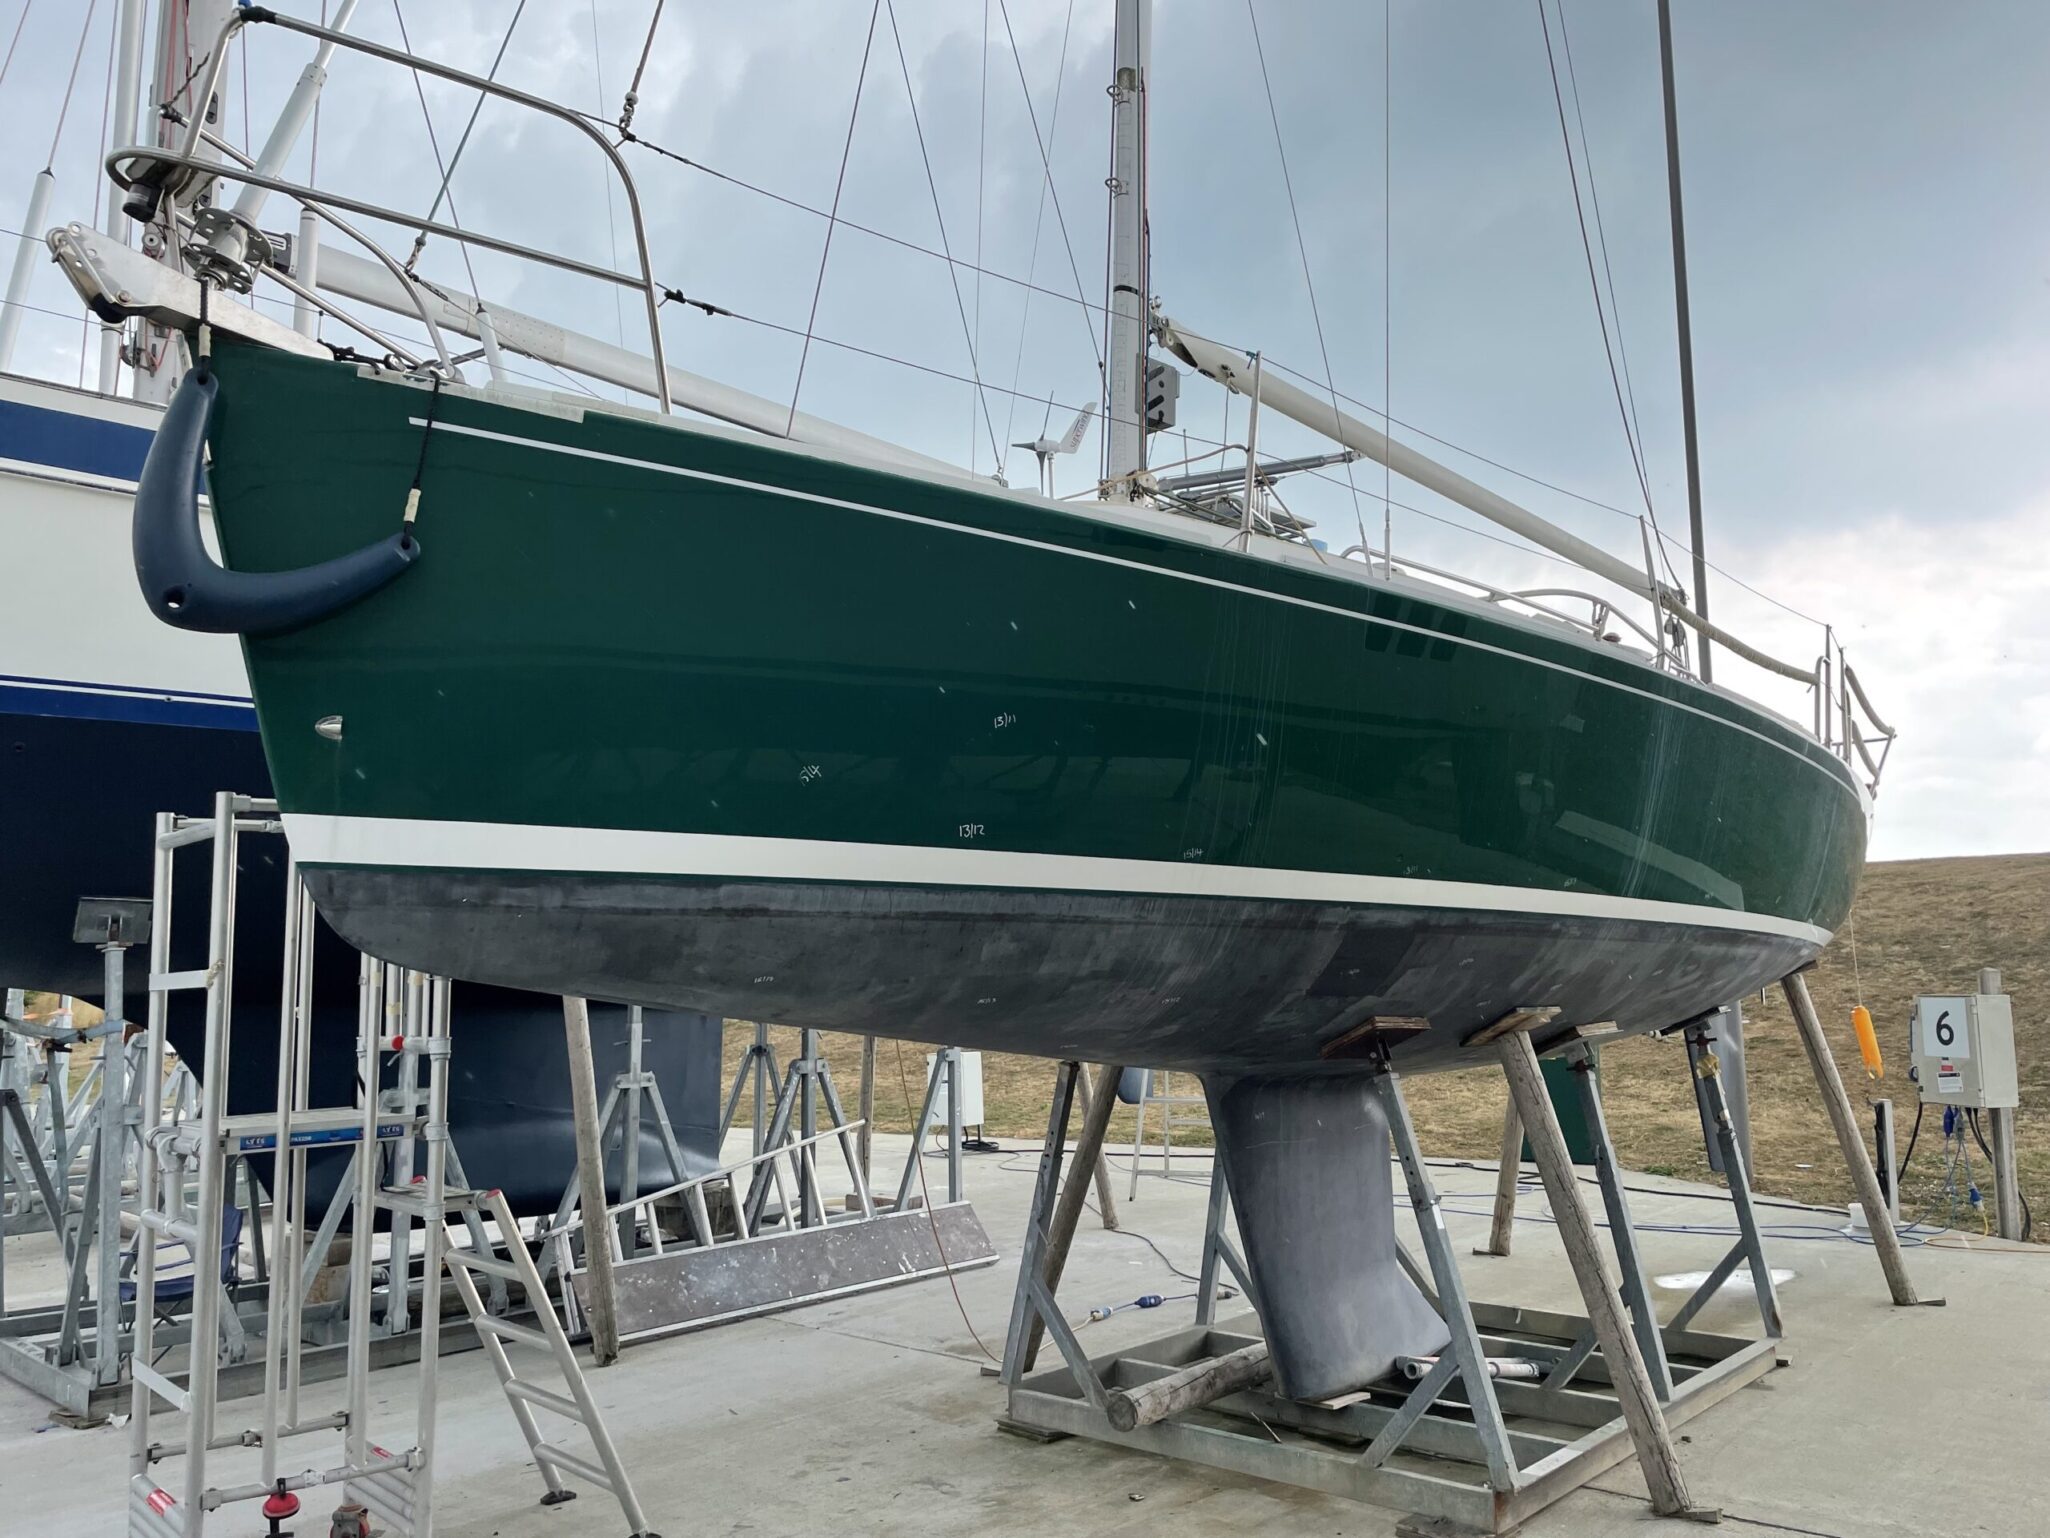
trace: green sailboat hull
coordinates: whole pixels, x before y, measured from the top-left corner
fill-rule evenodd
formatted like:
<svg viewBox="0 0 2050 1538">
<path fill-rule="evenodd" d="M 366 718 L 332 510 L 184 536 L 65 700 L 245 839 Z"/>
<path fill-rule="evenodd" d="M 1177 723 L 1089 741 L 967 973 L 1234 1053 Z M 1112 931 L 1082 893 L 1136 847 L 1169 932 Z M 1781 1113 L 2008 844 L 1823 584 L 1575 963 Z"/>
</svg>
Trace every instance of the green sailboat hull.
<svg viewBox="0 0 2050 1538">
<path fill-rule="evenodd" d="M 295 850 L 331 923 L 378 955 L 462 978 L 988 1048 L 1206 1068 L 1300 1064 L 1371 1015 L 1429 1019 L 1398 1056 L 1412 1067 L 1459 1062 L 1462 1037 L 1513 1007 L 1557 1006 L 1560 1022 L 1667 1027 L 1782 975 L 1817 952 L 1847 912 L 1865 847 L 1866 801 L 1841 761 L 1780 717 L 1568 631 L 1334 567 L 1214 548 L 1215 530 L 1158 515 L 1093 514 L 1002 490 L 855 464 L 740 434 L 560 399 L 529 404 L 241 347 L 220 348 L 210 489 L 226 562 L 241 571 L 294 570 L 393 533 L 418 467 L 420 559 L 397 582 L 318 624 L 245 643 L 264 742 Z"/>
</svg>

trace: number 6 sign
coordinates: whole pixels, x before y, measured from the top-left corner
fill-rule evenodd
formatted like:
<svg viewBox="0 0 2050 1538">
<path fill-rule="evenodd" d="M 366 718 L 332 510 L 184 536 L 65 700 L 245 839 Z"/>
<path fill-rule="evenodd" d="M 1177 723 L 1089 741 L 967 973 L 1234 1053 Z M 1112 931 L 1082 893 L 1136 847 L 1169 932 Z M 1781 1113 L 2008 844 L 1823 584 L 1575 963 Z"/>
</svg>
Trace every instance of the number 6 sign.
<svg viewBox="0 0 2050 1538">
<path fill-rule="evenodd" d="M 1922 1054 L 1929 1057 L 1963 1059 L 1971 1056 L 1969 1037 L 1966 1028 L 1967 998 L 1958 997 L 1924 997 L 1918 1000 L 1917 1026 Z"/>
</svg>

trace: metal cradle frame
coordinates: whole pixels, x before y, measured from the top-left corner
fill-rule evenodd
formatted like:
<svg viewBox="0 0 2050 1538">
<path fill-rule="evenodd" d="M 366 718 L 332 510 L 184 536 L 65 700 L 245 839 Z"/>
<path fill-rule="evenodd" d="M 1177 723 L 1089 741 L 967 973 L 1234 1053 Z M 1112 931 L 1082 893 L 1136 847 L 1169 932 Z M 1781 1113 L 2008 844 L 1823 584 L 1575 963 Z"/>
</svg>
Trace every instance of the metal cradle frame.
<svg viewBox="0 0 2050 1538">
<path fill-rule="evenodd" d="M 1451 1342 L 1441 1357 L 1405 1360 L 1392 1377 L 1335 1399 L 1311 1403 L 1283 1398 L 1265 1372 L 1232 1374 L 1232 1363 L 1264 1354 L 1256 1290 L 1226 1227 L 1228 1200 L 1221 1167 L 1213 1171 L 1195 1325 L 1166 1337 L 1093 1357 L 1085 1352 L 1057 1303 L 1058 1278 L 1073 1224 L 1061 1225 L 1064 1163 L 1069 1187 L 1086 1180 L 1103 1131 L 1091 1117 L 1070 1160 L 1065 1150 L 1078 1065 L 1061 1065 L 1024 1244 L 1003 1366 L 1006 1428 L 1046 1439 L 1072 1434 L 1403 1510 L 1480 1533 L 1502 1534 L 1636 1451 L 1661 1514 L 1704 1516 L 1685 1493 L 1669 1431 L 1779 1365 L 1780 1317 L 1741 1159 L 1725 1112 L 1717 1121 L 1741 1238 L 1670 1323 L 1658 1323 L 1592 1073 L 1575 1079 L 1602 1153 L 1595 1166 L 1621 1284 L 1607 1279 L 1528 1036 L 1514 1030 L 1497 1045 L 1589 1310 L 1586 1317 L 1472 1302 L 1395 1072 L 1373 1076 L 1422 1239 L 1422 1266 L 1403 1249 L 1398 1256 L 1447 1325 Z M 1739 1263 L 1750 1262 L 1764 1334 L 1758 1340 L 1702 1333 L 1687 1326 Z M 1221 1270 L 1236 1278 L 1256 1312 L 1221 1322 L 1214 1315 Z M 1040 1331 L 1059 1348 L 1060 1366 L 1034 1371 Z M 1586 1047 L 1565 1047 L 1577 1068 L 1590 1066 Z"/>
</svg>

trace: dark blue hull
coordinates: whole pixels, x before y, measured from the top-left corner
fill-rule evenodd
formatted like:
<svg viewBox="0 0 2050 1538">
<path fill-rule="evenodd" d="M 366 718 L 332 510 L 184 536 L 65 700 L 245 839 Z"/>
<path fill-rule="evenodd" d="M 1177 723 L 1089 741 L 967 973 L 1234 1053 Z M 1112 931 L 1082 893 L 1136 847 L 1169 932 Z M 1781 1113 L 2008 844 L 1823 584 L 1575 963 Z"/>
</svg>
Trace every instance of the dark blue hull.
<svg viewBox="0 0 2050 1538">
<path fill-rule="evenodd" d="M 266 795 L 270 779 L 247 703 L 51 688 L 46 682 L 0 679 L 0 937 L 0 982 L 98 1000 L 102 991 L 101 957 L 70 938 L 75 901 L 81 895 L 147 896 L 151 882 L 150 833 L 158 810 L 206 813 L 220 788 Z M 560 1001 L 510 990 L 461 983 L 453 997 L 452 1133 L 472 1183 L 503 1188 L 522 1213 L 553 1208 L 575 1168 Z M 244 839 L 237 902 L 235 1054 L 230 1068 L 230 1109 L 259 1109 L 275 1095 L 285 847 L 279 838 Z M 666 1010 L 649 1016 L 643 1062 L 657 1077 L 692 1174 L 716 1164 L 721 1082 L 719 1020 Z M 315 959 L 313 1093 L 317 1104 L 347 1103 L 353 1096 L 357 966 L 354 954 L 322 923 Z M 173 967 L 205 965 L 208 860 L 196 849 L 179 857 Z M 623 1009 L 594 1009 L 593 1040 L 601 1086 L 625 1064 Z M 169 1033 L 180 1053 L 196 1063 L 204 1042 L 198 995 L 176 995 Z M 644 1189 L 668 1183 L 668 1165 L 651 1137 L 643 1140 Z M 146 955 L 131 953 L 128 1014 L 141 1019 Z M 339 1160 L 327 1159 L 315 1173 L 315 1202 L 340 1175 Z"/>
</svg>

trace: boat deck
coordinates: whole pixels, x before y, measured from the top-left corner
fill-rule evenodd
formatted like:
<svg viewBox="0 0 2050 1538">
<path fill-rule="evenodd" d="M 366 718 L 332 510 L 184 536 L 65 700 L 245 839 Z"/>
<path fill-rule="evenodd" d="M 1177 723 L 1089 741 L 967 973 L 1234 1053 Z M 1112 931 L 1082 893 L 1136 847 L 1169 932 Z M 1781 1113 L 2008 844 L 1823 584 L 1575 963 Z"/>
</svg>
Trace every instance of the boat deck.
<svg viewBox="0 0 2050 1538">
<path fill-rule="evenodd" d="M 945 1532 L 970 1538 L 1049 1534 L 1240 1538 L 1248 1530 L 1384 1538 L 1401 1514 L 1160 1461 L 1079 1440 L 1041 1446 L 995 1430 L 1000 1395 L 943 1282 L 932 1281 L 629 1348 L 622 1362 L 591 1379 L 656 1529 L 670 1533 Z M 1690 1422 L 1679 1450 L 1694 1497 L 1726 1512 L 1726 1531 L 1866 1538 L 2030 1531 L 2050 1502 L 2041 1384 L 2050 1380 L 2050 1333 L 2040 1328 L 2050 1249 L 1974 1241 L 1972 1251 L 1923 1245 L 1907 1253 L 1918 1286 L 1948 1307 L 1892 1310 L 1870 1248 L 1823 1236 L 1831 1213 L 1768 1206 L 1773 1261 L 1798 1273 L 1782 1290 L 1792 1364 Z M 444 1361 L 437 1530 L 446 1538 L 521 1538 L 618 1530 L 618 1513 L 595 1491 L 565 1509 L 537 1506 L 540 1487 L 481 1353 Z M 42 1403 L 0 1381 L 0 1488 L 11 1531 L 114 1536 L 124 1529 L 126 1433 L 112 1426 L 84 1433 L 49 1426 Z M 1187 1291 L 1132 1229 L 1193 1271 L 1201 1237 L 1207 1164 L 1194 1159 L 1190 1184 L 1146 1178 L 1118 1236 L 1083 1221 L 1061 1293 L 1072 1315 L 1147 1293 Z M 999 1351 L 1035 1159 L 1027 1155 L 971 1158 L 968 1193 L 1005 1254 L 998 1266 L 959 1277 L 960 1295 L 984 1342 Z M 1540 1194 L 1525 1194 L 1512 1257 L 1464 1262 L 1476 1298 L 1572 1310 L 1580 1305 Z M 1653 1277 L 1711 1266 L 1728 1239 L 1655 1228 L 1727 1222 L 1727 1208 L 1686 1182 L 1633 1175 L 1633 1205 Z M 1701 1532 L 1695 1524 L 1651 1523 L 1641 1478 L 1627 1462 L 1528 1524 L 1530 1538 L 1652 1538 Z M 1435 1169 L 1461 1255 L 1484 1238 L 1492 1172 L 1444 1165 Z M 1190 1302 L 1120 1313 L 1083 1335 L 1094 1347 L 1147 1339 L 1189 1319 Z M 373 1403 L 392 1436 L 410 1435 L 414 1372 L 398 1367 L 374 1375 Z M 1699 1328 L 1749 1334 L 1749 1293 L 1730 1293 L 1704 1311 Z M 19 1242 L 8 1260 L 11 1295 L 33 1287 L 30 1248 L 47 1238 Z M 340 1384 L 316 1384 L 307 1394 L 315 1412 L 341 1404 Z M 327 1437 L 314 1437 L 285 1466 L 326 1460 Z M 877 1167 L 902 1157 L 904 1138 L 877 1137 Z M 324 1524 L 327 1511 L 311 1500 L 301 1531 Z"/>
</svg>

